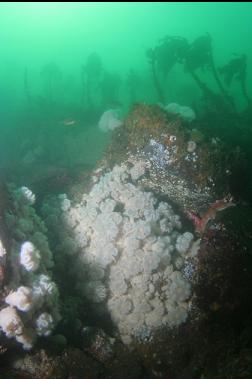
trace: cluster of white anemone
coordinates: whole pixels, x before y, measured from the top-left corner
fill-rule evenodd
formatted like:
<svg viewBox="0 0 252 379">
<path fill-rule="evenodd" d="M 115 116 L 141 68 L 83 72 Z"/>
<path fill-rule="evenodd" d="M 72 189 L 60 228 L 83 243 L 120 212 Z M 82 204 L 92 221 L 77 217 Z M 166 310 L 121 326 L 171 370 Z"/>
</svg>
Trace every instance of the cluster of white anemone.
<svg viewBox="0 0 252 379">
<path fill-rule="evenodd" d="M 27 187 L 23 187 L 13 192 L 14 212 L 7 216 L 7 223 L 9 227 L 13 232 L 13 245 L 11 249 L 8 253 L 11 266 L 9 282 L 5 288 L 10 290 L 1 306 L 0 315 L 0 330 L 9 338 L 15 338 L 17 342 L 21 343 L 24 349 L 28 350 L 32 348 L 38 335 L 48 336 L 59 319 L 58 304 L 58 291 L 56 285 L 52 280 L 48 271 L 52 266 L 52 256 L 45 233 L 45 227 L 32 206 L 35 200 L 35 196 Z M 18 229 L 24 225 L 31 225 L 20 230 Z"/>
<path fill-rule="evenodd" d="M 140 161 L 133 165 L 126 163 L 115 167 L 109 172 L 103 174 L 93 186 L 88 194 L 84 194 L 81 203 L 65 207 L 66 197 L 62 196 L 56 201 L 52 201 L 51 205 L 45 204 L 48 222 L 58 220 L 56 225 L 60 225 L 62 239 L 60 248 L 63 253 L 77 256 L 75 260 L 76 288 L 86 298 L 90 301 L 108 310 L 121 335 L 122 339 L 127 343 L 147 329 L 152 332 L 158 328 L 176 326 L 185 321 L 187 317 L 191 290 L 190 282 L 182 274 L 182 269 L 193 242 L 194 236 L 189 232 L 183 232 L 180 219 L 168 202 L 159 201 L 153 193 L 140 188 L 138 181 L 145 173 L 145 163 Z"/>
</svg>

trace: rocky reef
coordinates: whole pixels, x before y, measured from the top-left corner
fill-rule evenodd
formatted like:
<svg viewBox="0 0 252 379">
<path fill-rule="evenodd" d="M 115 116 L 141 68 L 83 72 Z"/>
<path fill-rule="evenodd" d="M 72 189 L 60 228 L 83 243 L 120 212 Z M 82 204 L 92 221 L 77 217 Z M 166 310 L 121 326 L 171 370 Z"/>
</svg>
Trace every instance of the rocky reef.
<svg viewBox="0 0 252 379">
<path fill-rule="evenodd" d="M 5 368 L 2 377 L 29 378 L 158 378 L 191 379 L 249 378 L 251 374 L 251 329 L 249 325 L 252 309 L 247 300 L 251 295 L 251 229 L 252 221 L 250 207 L 242 201 L 243 192 L 235 184 L 243 170 L 244 159 L 241 151 L 229 149 L 223 141 L 205 136 L 195 116 L 188 119 L 157 105 L 138 104 L 132 109 L 124 124 L 114 130 L 111 143 L 95 170 L 83 181 L 80 176 L 67 193 L 50 194 L 39 199 L 39 203 L 35 210 L 35 195 L 27 188 L 10 186 L 7 190 L 9 200 L 3 213 L 2 226 L 6 233 L 1 233 L 0 260 L 1 267 L 0 308 L 1 345 L 0 358 Z M 16 355 L 17 345 L 33 351 Z"/>
</svg>

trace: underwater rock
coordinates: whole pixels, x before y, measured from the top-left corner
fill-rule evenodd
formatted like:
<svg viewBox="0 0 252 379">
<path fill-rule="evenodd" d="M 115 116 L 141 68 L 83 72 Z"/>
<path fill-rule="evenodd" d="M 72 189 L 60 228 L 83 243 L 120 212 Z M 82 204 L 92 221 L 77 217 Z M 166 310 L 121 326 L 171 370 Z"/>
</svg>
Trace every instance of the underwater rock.
<svg viewBox="0 0 252 379">
<path fill-rule="evenodd" d="M 194 225 L 186 219 L 187 212 L 192 212 L 202 219 L 215 198 L 223 198 L 230 192 L 229 179 L 232 174 L 232 163 L 229 155 L 221 143 L 213 144 L 201 137 L 196 141 L 191 137 L 192 132 L 184 127 L 179 118 L 175 120 L 160 108 L 139 104 L 126 119 L 126 127 L 114 132 L 121 134 L 127 147 L 124 152 L 119 143 L 110 148 L 111 156 L 106 155 L 101 165 L 97 167 L 83 191 L 70 200 L 67 194 L 62 196 L 49 196 L 43 203 L 43 215 L 52 236 L 55 266 L 54 271 L 63 294 L 62 304 L 67 304 L 67 298 L 74 294 L 73 302 L 62 313 L 65 318 L 69 312 L 71 321 L 61 325 L 60 333 L 77 346 L 81 344 L 100 365 L 100 375 L 105 378 L 147 377 L 163 377 L 186 378 L 195 376 L 195 367 L 200 367 L 196 375 L 201 375 L 207 362 L 206 355 L 216 348 L 210 337 L 215 327 L 220 328 L 222 309 L 226 319 L 239 309 L 237 301 L 234 307 L 227 298 L 233 287 L 240 288 L 243 265 L 233 275 L 240 279 L 229 281 L 229 269 L 232 265 L 233 254 L 229 254 L 235 246 L 231 244 L 224 249 L 226 239 L 221 239 L 225 226 L 216 218 L 208 219 L 209 223 L 196 241 L 194 234 Z M 41 294 L 51 306 L 51 296 L 57 288 L 48 275 L 49 263 L 44 271 L 40 263 L 37 269 L 43 271 L 32 287 L 34 295 Z M 19 242 L 31 240 L 41 253 L 42 263 L 46 261 L 43 247 L 35 242 L 41 238 L 23 239 L 22 234 L 33 234 L 35 228 L 17 220 L 9 215 L 9 224 L 20 226 L 20 234 L 14 238 Z M 42 313 L 41 326 L 42 335 L 51 331 L 50 312 L 41 305 L 33 321 L 34 323 Z M 143 372 L 127 350 L 127 346 L 134 347 L 134 354 L 140 359 Z M 82 342 L 81 332 L 83 325 L 93 325 L 90 335 L 84 333 Z M 116 341 L 111 342 L 110 334 L 101 329 L 111 325 L 112 320 L 113 326 L 111 334 Z M 82 372 L 82 360 L 76 364 L 75 378 Z M 188 141 L 197 143 L 197 151 L 188 151 Z M 21 280 L 14 290 L 29 283 L 23 283 L 23 274 L 16 270 Z M 119 150 L 121 155 L 116 165 L 113 161 Z M 23 220 L 27 214 L 20 209 L 19 214 Z M 230 170 L 231 174 L 225 176 L 225 170 Z M 73 330 L 74 320 L 79 325 Z M 65 332 L 64 325 L 72 326 Z M 82 352 L 75 355 L 80 359 Z M 220 216 L 226 216 L 224 210 Z M 192 360 L 194 368 L 189 366 Z M 65 356 L 70 352 L 66 349 Z"/>
<path fill-rule="evenodd" d="M 33 354 L 25 355 L 22 359 L 22 357 L 15 360 L 12 365 L 18 378 L 37 379 L 63 379 L 67 378 L 86 379 L 98 379 L 102 372 L 102 367 L 79 349 L 67 349 L 62 354 L 56 355 L 52 355 L 44 350 L 39 350 Z"/>
<path fill-rule="evenodd" d="M 166 111 L 157 105 L 135 104 L 125 120 L 125 129 L 123 130 L 115 141 L 112 140 L 111 148 L 113 153 L 120 145 L 121 150 L 123 146 L 126 152 L 128 149 L 143 148 L 148 142 L 152 138 L 154 139 L 162 134 L 168 122 L 168 115 Z M 114 164 L 120 162 L 118 158 L 112 163 Z M 126 156 L 122 159 L 125 160 Z"/>
<path fill-rule="evenodd" d="M 201 213 L 211 203 L 216 199 L 221 199 L 237 191 L 237 175 L 239 175 L 239 183 L 245 183 L 248 173 L 241 154 L 231 150 L 220 140 L 217 145 L 212 143 L 211 139 L 194 129 L 190 131 L 186 125 L 178 118 L 174 119 L 164 110 L 157 106 L 142 104 L 136 104 L 125 120 L 125 126 L 120 133 L 116 133 L 105 155 L 102 163 L 104 167 L 112 168 L 115 161 L 120 163 L 130 158 L 134 164 L 140 160 L 147 168 L 146 175 L 141 176 L 140 181 L 143 186 L 161 195 L 167 196 L 171 200 L 184 212 L 191 211 Z"/>
<path fill-rule="evenodd" d="M 107 335 L 103 330 L 89 327 L 85 327 L 82 331 L 84 342 L 84 347 L 85 351 L 89 352 L 96 360 L 104 364 L 111 362 L 115 354 L 115 339 Z"/>
</svg>

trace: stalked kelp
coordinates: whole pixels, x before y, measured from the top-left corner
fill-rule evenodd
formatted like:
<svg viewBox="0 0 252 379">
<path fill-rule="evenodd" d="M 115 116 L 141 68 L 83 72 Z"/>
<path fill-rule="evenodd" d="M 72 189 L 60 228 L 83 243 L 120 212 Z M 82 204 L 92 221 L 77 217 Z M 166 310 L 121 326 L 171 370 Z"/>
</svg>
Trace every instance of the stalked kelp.
<svg viewBox="0 0 252 379">
<path fill-rule="evenodd" d="M 251 98 L 249 97 L 246 85 L 247 73 L 247 56 L 244 54 L 237 56 L 232 59 L 225 65 L 219 69 L 220 74 L 223 76 L 225 84 L 229 87 L 234 80 L 235 80 L 239 81 L 241 88 L 242 93 L 249 107 L 251 106 Z"/>
<path fill-rule="evenodd" d="M 200 88 L 203 92 L 204 95 L 207 102 L 219 101 L 224 101 L 229 108 L 233 109 L 234 107 L 233 101 L 230 97 L 226 92 L 219 78 L 216 68 L 213 56 L 212 46 L 212 42 L 211 38 L 208 33 L 207 35 L 199 37 L 193 41 L 190 45 L 185 57 L 184 64 L 185 70 L 189 72 L 192 76 L 196 83 Z M 211 72 L 218 86 L 220 93 L 222 97 L 218 96 L 204 83 L 200 80 L 197 74 L 197 69 L 206 70 Z"/>
<path fill-rule="evenodd" d="M 154 84 L 157 91 L 159 100 L 161 103 L 165 103 L 165 95 L 164 90 L 160 82 L 166 81 L 168 74 L 176 63 L 182 63 L 185 57 L 186 53 L 188 49 L 188 43 L 186 39 L 181 37 L 167 36 L 161 40 L 157 46 L 152 49 L 147 50 L 146 54 L 151 67 L 153 79 Z M 159 76 L 161 73 L 161 79 Z"/>
<path fill-rule="evenodd" d="M 153 82 L 157 92 L 160 103 L 165 103 L 166 91 L 161 84 L 163 81 L 167 87 L 168 86 L 166 80 L 168 74 L 176 64 L 180 64 L 184 67 L 184 71 L 190 74 L 201 91 L 207 104 L 214 105 L 218 108 L 218 102 L 221 110 L 221 102 L 227 111 L 235 112 L 234 100 L 232 98 L 227 92 L 222 83 L 215 63 L 212 45 L 212 40 L 209 34 L 206 34 L 195 39 L 193 42 L 189 43 L 186 38 L 175 36 L 167 36 L 159 41 L 158 45 L 151 49 L 147 50 L 146 54 L 151 67 Z M 219 94 L 210 88 L 200 77 L 199 70 L 204 71 L 206 70 L 212 74 L 219 90 Z M 243 91 L 248 100 L 243 78 L 241 81 L 243 84 Z M 230 65 L 228 69 L 230 76 Z M 235 67 L 232 69 L 237 70 Z"/>
<path fill-rule="evenodd" d="M 102 62 L 100 56 L 96 53 L 91 53 L 88 57 L 85 65 L 82 66 L 82 103 L 85 107 L 90 109 L 94 107 L 97 96 L 97 92 L 103 71 L 103 67 Z"/>
<path fill-rule="evenodd" d="M 139 74 L 136 70 L 132 69 L 130 69 L 127 75 L 126 80 L 126 85 L 128 89 L 129 93 L 129 98 L 130 104 L 134 104 L 139 96 L 139 92 L 141 91 L 141 86 L 143 85 L 143 81 Z"/>
<path fill-rule="evenodd" d="M 52 62 L 50 62 L 43 67 L 41 71 L 41 75 L 44 81 L 45 95 L 49 103 L 52 104 L 55 102 L 55 93 L 57 90 L 56 88 L 58 84 L 62 77 L 62 73 L 60 69 L 56 63 Z"/>
</svg>

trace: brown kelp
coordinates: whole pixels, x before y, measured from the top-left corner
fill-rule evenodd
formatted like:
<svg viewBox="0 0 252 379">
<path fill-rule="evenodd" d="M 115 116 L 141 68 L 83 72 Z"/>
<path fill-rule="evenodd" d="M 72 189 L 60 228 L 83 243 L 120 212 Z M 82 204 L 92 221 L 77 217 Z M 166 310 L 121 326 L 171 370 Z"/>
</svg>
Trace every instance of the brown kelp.
<svg viewBox="0 0 252 379">
<path fill-rule="evenodd" d="M 247 56 L 244 54 L 240 55 L 237 55 L 226 64 L 219 69 L 220 74 L 223 76 L 225 84 L 228 86 L 230 86 L 234 79 L 240 82 L 242 93 L 249 107 L 251 106 L 251 100 L 248 94 L 246 86 L 247 66 Z"/>
</svg>

